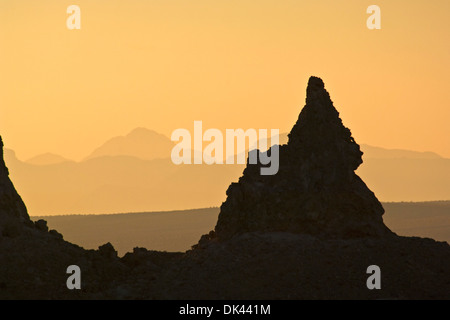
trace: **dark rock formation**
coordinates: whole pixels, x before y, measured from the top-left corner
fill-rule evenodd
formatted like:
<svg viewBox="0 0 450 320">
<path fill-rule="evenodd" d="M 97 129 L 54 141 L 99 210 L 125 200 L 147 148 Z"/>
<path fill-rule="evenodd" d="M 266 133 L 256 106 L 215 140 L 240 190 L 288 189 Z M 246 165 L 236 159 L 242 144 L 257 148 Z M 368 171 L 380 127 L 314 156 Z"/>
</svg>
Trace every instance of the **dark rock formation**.
<svg viewBox="0 0 450 320">
<path fill-rule="evenodd" d="M 260 165 L 248 165 L 241 180 L 229 188 L 227 201 L 223 204 L 216 231 L 206 235 L 194 249 L 184 253 L 160 252 L 137 248 L 120 259 L 111 243 L 100 246 L 98 250 L 87 250 L 65 241 L 57 231 L 49 229 L 45 220 L 31 223 L 24 205 L 8 177 L 8 172 L 0 155 L 0 299 L 263 299 L 450 299 L 450 245 L 429 239 L 383 236 L 392 234 L 384 225 L 382 219 L 383 209 L 373 194 L 353 171 L 361 164 L 361 154 L 348 129 L 343 126 L 320 79 L 311 77 L 308 88 L 307 103 L 291 133 L 288 145 L 280 146 L 280 170 L 276 176 L 260 176 Z M 367 266 L 377 264 L 382 270 L 382 290 L 367 290 Z M 81 290 L 70 290 L 66 287 L 67 269 L 71 265 L 78 265 L 82 271 Z M 212 237 L 223 241 L 209 241 Z"/>
<path fill-rule="evenodd" d="M 228 300 L 243 299 L 257 300 L 274 299 L 411 299 L 450 299 L 450 246 L 446 243 L 436 242 L 430 239 L 395 237 L 336 239 L 321 238 L 309 235 L 280 232 L 239 234 L 225 241 L 209 241 L 168 266 L 152 282 L 139 279 L 141 283 L 151 283 L 151 288 L 147 287 L 147 292 L 142 294 L 145 298 L 164 299 L 224 299 Z M 367 266 L 377 264 L 382 269 L 382 290 L 370 290 L 366 288 Z"/>
<path fill-rule="evenodd" d="M 49 230 L 48 226 L 47 225 L 47 221 L 46 221 L 42 219 L 39 220 L 34 222 L 35 226 L 38 230 L 40 230 L 46 232 L 50 231 Z"/>
<path fill-rule="evenodd" d="M 279 170 L 276 175 L 266 176 L 260 174 L 261 164 L 248 164 L 238 183 L 232 183 L 227 191 L 227 200 L 222 204 L 218 222 L 215 231 L 215 236 L 221 239 L 229 238 L 236 234 L 255 231 L 285 231 L 345 238 L 371 236 L 381 236 L 392 234 L 384 224 L 382 218 L 384 209 L 373 193 L 354 172 L 362 162 L 362 153 L 359 146 L 353 138 L 349 129 L 344 126 L 320 78 L 311 77 L 308 82 L 306 103 L 289 135 L 289 141 L 287 145 L 271 147 L 279 149 Z"/>
<path fill-rule="evenodd" d="M 5 226 L 17 222 L 30 223 L 30 219 L 25 205 L 21 198 L 15 189 L 14 186 L 9 178 L 9 173 L 8 169 L 5 164 L 3 154 L 3 142 L 0 136 L 0 226 Z"/>
<path fill-rule="evenodd" d="M 25 226 L 33 227 L 33 224 L 30 219 L 25 205 L 15 188 L 9 177 L 9 171 L 5 164 L 3 150 L 3 142 L 0 136 L 0 237 L 15 238 L 21 235 Z"/>
<path fill-rule="evenodd" d="M 106 244 L 99 246 L 98 250 L 100 254 L 101 255 L 107 258 L 113 259 L 118 257 L 118 253 L 110 242 L 106 243 Z"/>
<path fill-rule="evenodd" d="M 24 204 L 9 178 L 8 171 L 3 158 L 3 144 L 0 137 L 0 299 L 52 299 L 98 297 L 98 293 L 102 292 L 101 297 L 107 297 L 111 289 L 106 289 L 108 285 L 125 273 L 125 267 L 118 260 L 117 253 L 110 244 L 101 247 L 99 251 L 89 250 L 89 251 L 65 241 L 60 233 L 55 230 L 49 230 L 46 220 L 31 221 Z M 83 272 L 82 283 L 84 290 L 80 291 L 67 289 L 66 284 L 67 277 L 66 270 L 69 265 L 78 265 Z"/>
</svg>

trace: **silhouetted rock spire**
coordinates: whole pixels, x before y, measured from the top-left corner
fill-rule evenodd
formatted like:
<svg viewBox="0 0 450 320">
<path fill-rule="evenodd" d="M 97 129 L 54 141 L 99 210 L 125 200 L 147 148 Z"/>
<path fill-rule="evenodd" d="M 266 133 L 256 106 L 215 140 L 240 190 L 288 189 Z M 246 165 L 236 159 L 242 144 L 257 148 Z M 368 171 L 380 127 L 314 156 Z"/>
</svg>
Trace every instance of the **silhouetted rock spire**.
<svg viewBox="0 0 450 320">
<path fill-rule="evenodd" d="M 312 77 L 308 81 L 306 103 L 289 135 L 289 143 L 280 147 L 280 167 L 278 173 L 272 176 L 260 176 L 259 164 L 254 165 L 248 164 L 238 183 L 232 183 L 227 191 L 227 199 L 222 205 L 215 231 L 215 236 L 221 239 L 229 238 L 236 234 L 254 231 L 287 231 L 337 237 L 383 236 L 391 233 L 382 220 L 384 209 L 373 193 L 354 172 L 362 162 L 362 153 L 359 146 L 353 138 L 349 129 L 344 126 L 320 78 Z"/>
<path fill-rule="evenodd" d="M 9 173 L 8 169 L 5 164 L 3 154 L 3 143 L 0 136 L 0 236 L 1 234 L 1 227 L 9 226 L 13 223 L 18 222 L 31 222 L 25 205 L 18 193 L 16 191 L 13 184 L 9 178 Z"/>
<path fill-rule="evenodd" d="M 344 126 L 337 110 L 335 109 L 328 93 L 325 89 L 323 81 L 319 78 L 315 77 L 311 77 L 308 82 L 306 104 L 300 114 L 297 122 L 292 129 L 289 135 L 289 147 L 292 151 L 292 155 L 299 156 L 303 159 L 313 158 L 323 166 L 323 170 L 330 170 L 334 172 L 337 166 L 340 172 L 356 170 L 362 162 L 362 153 L 359 146 L 353 138 L 349 129 Z"/>
</svg>

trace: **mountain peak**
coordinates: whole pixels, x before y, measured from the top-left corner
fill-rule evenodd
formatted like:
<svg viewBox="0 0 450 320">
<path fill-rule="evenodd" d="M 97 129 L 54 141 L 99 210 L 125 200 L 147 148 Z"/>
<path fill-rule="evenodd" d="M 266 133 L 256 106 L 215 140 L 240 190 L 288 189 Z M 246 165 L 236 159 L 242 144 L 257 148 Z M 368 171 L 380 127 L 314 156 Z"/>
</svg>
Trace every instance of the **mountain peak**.
<svg viewBox="0 0 450 320">
<path fill-rule="evenodd" d="M 145 136 L 143 137 L 150 136 L 165 136 L 153 130 L 143 127 L 138 127 L 134 129 L 127 134 L 126 137 L 140 137 Z"/>
<path fill-rule="evenodd" d="M 164 135 L 143 127 L 139 127 L 134 129 L 125 136 L 119 136 L 112 138 L 96 149 L 85 159 L 89 159 L 107 156 L 130 156 L 145 160 L 151 160 L 161 158 L 166 158 L 170 157 L 171 151 L 174 145 L 174 144 L 169 138 Z"/>
<path fill-rule="evenodd" d="M 35 165 L 49 165 L 58 164 L 66 162 L 70 162 L 71 161 L 59 155 L 52 153 L 47 152 L 36 156 L 27 160 L 26 163 L 27 163 Z"/>
</svg>

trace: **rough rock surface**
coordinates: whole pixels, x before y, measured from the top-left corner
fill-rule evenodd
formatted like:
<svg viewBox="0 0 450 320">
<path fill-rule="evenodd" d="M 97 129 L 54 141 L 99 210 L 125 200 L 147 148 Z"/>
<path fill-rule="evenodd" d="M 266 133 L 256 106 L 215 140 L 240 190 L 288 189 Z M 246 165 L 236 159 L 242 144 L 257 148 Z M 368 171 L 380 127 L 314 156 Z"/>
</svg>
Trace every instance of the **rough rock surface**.
<svg viewBox="0 0 450 320">
<path fill-rule="evenodd" d="M 260 175 L 261 164 L 248 164 L 238 183 L 232 183 L 227 191 L 227 200 L 223 203 L 214 235 L 220 239 L 227 239 L 237 234 L 254 231 L 285 231 L 321 235 L 329 237 L 349 238 L 367 236 L 384 236 L 392 234 L 384 224 L 382 218 L 384 210 L 381 204 L 360 178 L 354 172 L 362 162 L 362 153 L 359 146 L 353 138 L 349 129 L 344 126 L 320 78 L 311 77 L 308 82 L 306 103 L 289 135 L 288 143 L 279 147 L 279 172 L 274 175 Z"/>
</svg>

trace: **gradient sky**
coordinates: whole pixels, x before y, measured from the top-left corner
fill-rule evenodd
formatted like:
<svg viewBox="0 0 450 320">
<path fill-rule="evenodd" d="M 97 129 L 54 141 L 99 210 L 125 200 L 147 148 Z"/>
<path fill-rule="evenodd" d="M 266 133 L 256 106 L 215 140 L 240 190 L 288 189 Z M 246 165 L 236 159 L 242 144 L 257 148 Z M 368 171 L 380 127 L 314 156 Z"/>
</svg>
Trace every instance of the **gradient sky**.
<svg viewBox="0 0 450 320">
<path fill-rule="evenodd" d="M 77 160 L 86 156 L 95 148 L 111 137 L 125 134 L 139 125 L 169 135 L 177 128 L 193 129 L 193 120 L 202 120 L 204 128 L 279 128 L 281 133 L 290 131 L 304 103 L 307 80 L 310 75 L 321 76 L 346 126 L 350 127 L 357 142 L 390 148 L 402 148 L 421 151 L 433 151 L 450 158 L 450 55 L 450 0 L 419 1 L 409 0 L 316 0 L 151 0 L 79 0 L 75 1 L 33 0 L 0 0 L 0 132 L 7 147 L 14 149 L 22 160 L 44 152 L 52 152 Z M 368 30 L 366 26 L 366 9 L 371 3 L 381 6 L 382 30 Z M 66 25 L 66 7 L 75 3 L 81 7 L 81 30 L 67 30 Z"/>
</svg>

